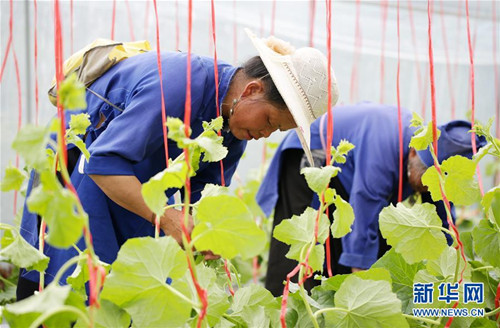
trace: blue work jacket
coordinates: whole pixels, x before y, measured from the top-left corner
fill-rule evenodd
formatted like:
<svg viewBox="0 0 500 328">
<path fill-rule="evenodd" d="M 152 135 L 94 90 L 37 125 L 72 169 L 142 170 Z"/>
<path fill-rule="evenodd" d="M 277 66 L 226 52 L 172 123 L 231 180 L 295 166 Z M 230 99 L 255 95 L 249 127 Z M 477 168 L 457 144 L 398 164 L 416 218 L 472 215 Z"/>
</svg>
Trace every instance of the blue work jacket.
<svg viewBox="0 0 500 328">
<path fill-rule="evenodd" d="M 89 176 L 90 174 L 103 175 L 135 175 L 142 184 L 166 167 L 161 116 L 161 96 L 156 53 L 148 52 L 127 59 L 115 65 L 91 85 L 90 89 L 124 111 L 118 110 L 90 92 L 86 94 L 87 107 L 86 111 L 90 116 L 91 125 L 88 129 L 85 141 L 90 153 L 89 163 L 81 156 L 71 176 L 71 180 L 76 189 L 84 209 L 88 214 L 95 252 L 103 262 L 113 262 L 121 245 L 129 238 L 154 235 L 154 228 L 150 222 L 118 205 L 108 198 Z M 193 55 L 191 59 L 192 71 L 191 92 L 192 96 L 191 137 L 195 138 L 203 131 L 202 122 L 211 120 L 217 117 L 215 98 L 214 59 Z M 167 116 L 183 119 L 185 110 L 187 54 L 176 52 L 162 53 L 163 89 Z M 192 180 L 192 203 L 197 201 L 206 183 L 221 184 L 220 163 L 200 162 L 200 169 Z M 246 146 L 246 141 L 237 140 L 230 132 L 223 132 L 224 144 L 228 149 L 228 156 L 223 160 L 225 180 L 228 185 Z M 78 253 L 72 248 L 62 250 L 46 244 L 44 253 L 51 258 L 45 280 L 49 284 L 60 266 Z M 32 245 L 38 248 L 37 215 L 29 212 L 25 204 L 20 233 Z M 228 92 L 230 82 L 237 69 L 225 63 L 219 62 L 219 104 Z M 175 159 L 182 151 L 173 140 L 168 140 L 169 157 Z M 38 282 L 38 272 L 23 272 L 25 278 Z M 78 243 L 79 249 L 85 249 L 83 238 Z M 166 194 L 169 198 L 177 190 L 169 189 Z M 96 128 L 102 116 L 106 118 L 100 127 Z M 60 282 L 65 282 L 70 269 Z M 33 183 L 32 178 L 28 187 L 29 193 Z"/>
<path fill-rule="evenodd" d="M 397 107 L 364 102 L 356 105 L 340 106 L 333 108 L 333 136 L 332 145 L 336 147 L 343 138 L 356 146 L 348 155 L 344 164 L 334 164 L 342 169 L 338 176 L 349 197 L 349 202 L 353 208 L 355 215 L 352 231 L 342 239 L 343 251 L 338 263 L 349 267 L 368 268 L 376 261 L 379 247 L 378 222 L 379 212 L 390 203 L 397 204 L 399 177 L 399 141 Z M 281 153 L 287 149 L 302 149 L 295 131 L 290 131 L 278 148 L 257 195 L 257 200 L 266 215 L 270 215 L 278 199 L 278 183 L 281 164 Z M 407 180 L 407 162 L 409 151 L 409 143 L 416 128 L 409 127 L 412 116 L 409 110 L 402 109 L 404 171 L 403 176 L 403 200 L 414 192 Z M 326 113 L 323 118 L 316 120 L 311 127 L 311 149 L 323 149 L 321 138 L 326 141 Z M 447 228 L 446 214 L 442 201 L 435 203 L 443 225 Z"/>
</svg>

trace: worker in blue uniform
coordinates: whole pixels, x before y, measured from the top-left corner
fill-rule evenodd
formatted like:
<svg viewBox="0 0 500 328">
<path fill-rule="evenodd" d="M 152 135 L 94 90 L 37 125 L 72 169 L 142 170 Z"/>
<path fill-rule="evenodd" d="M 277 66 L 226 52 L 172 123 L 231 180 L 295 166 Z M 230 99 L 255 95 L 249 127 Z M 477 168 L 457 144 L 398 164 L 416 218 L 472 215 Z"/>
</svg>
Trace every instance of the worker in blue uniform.
<svg viewBox="0 0 500 328">
<path fill-rule="evenodd" d="M 76 156 L 70 148 L 70 158 L 75 157 L 70 166 L 71 178 L 84 209 L 88 215 L 94 248 L 101 261 L 111 263 L 115 260 L 120 247 L 129 238 L 154 235 L 154 214 L 146 205 L 141 194 L 141 185 L 157 173 L 165 169 L 165 157 L 161 113 L 161 94 L 156 52 L 145 52 L 117 63 L 91 84 L 86 95 L 87 107 L 86 111 L 90 116 L 91 126 L 86 130 L 85 142 L 91 156 L 88 162 L 76 151 Z M 247 140 L 268 137 L 273 131 L 297 128 L 305 141 L 304 146 L 308 153 L 309 125 L 327 110 L 327 60 L 321 52 L 312 48 L 293 49 L 289 44 L 275 38 L 261 39 L 246 31 L 259 55 L 252 58 L 240 67 L 234 67 L 223 62 L 218 63 L 219 78 L 218 83 L 220 110 L 224 119 L 223 144 L 228 150 L 228 155 L 223 160 L 225 180 L 228 185 L 245 148 Z M 195 138 L 203 131 L 202 122 L 216 118 L 216 83 L 214 77 L 214 62 L 211 58 L 191 55 L 191 137 Z M 162 79 L 166 112 L 168 116 L 184 119 L 186 87 L 187 53 L 169 52 L 161 55 L 163 71 Z M 219 163 L 200 162 L 199 170 L 191 180 L 192 202 L 197 202 L 206 183 L 221 184 Z M 73 248 L 61 249 L 46 244 L 44 251 L 50 260 L 45 276 L 45 284 L 50 283 L 60 266 L 77 253 Z M 39 217 L 25 206 L 21 227 L 22 236 L 34 247 L 38 247 Z M 181 243 L 180 211 L 168 208 L 160 219 L 161 232 L 171 236 Z M 30 296 L 37 288 L 38 272 L 22 270 L 18 287 L 18 300 Z M 174 160 L 182 151 L 173 140 L 168 140 L 169 157 Z M 338 96 L 335 79 L 330 90 L 335 102 Z M 33 175 L 28 187 L 28 194 L 37 182 Z M 170 189 L 166 192 L 169 198 L 176 190 Z M 63 284 L 70 270 L 60 279 Z M 77 247 L 86 248 L 81 239 Z"/>
<path fill-rule="evenodd" d="M 342 169 L 337 177 L 333 178 L 330 184 L 342 198 L 350 203 L 354 211 L 355 217 L 351 232 L 341 239 L 331 239 L 332 250 L 331 254 L 333 274 L 343 274 L 368 268 L 389 249 L 378 228 L 378 217 L 382 209 L 391 203 L 397 203 L 399 179 L 399 141 L 397 107 L 382 105 L 365 102 L 355 105 L 333 107 L 333 120 L 334 124 L 332 145 L 336 147 L 343 138 L 356 146 L 350 151 L 344 164 L 334 164 Z M 274 228 L 283 220 L 302 213 L 306 207 L 311 205 L 313 194 L 299 170 L 308 164 L 304 159 L 300 144 L 292 130 L 284 139 L 279 146 L 257 195 L 258 202 L 266 215 L 270 215 L 274 209 Z M 403 161 L 403 200 L 419 191 L 423 201 L 435 204 L 444 227 L 448 226 L 443 201 L 434 203 L 426 189 L 422 184 L 421 177 L 427 168 L 433 165 L 433 160 L 428 150 L 418 151 L 408 146 L 416 128 L 410 126 L 411 114 L 409 110 L 402 109 Z M 441 134 L 438 144 L 440 162 L 454 155 L 472 156 L 470 131 L 471 123 L 464 121 L 453 121 L 439 127 Z M 272 238 L 270 248 L 266 287 L 275 295 L 281 295 L 286 276 L 295 266 L 297 262 L 284 258 L 289 246 Z M 326 139 L 326 114 L 311 125 L 311 147 L 316 166 L 323 166 L 325 162 L 324 144 Z M 486 143 L 484 137 L 476 137 L 478 148 Z M 310 279 L 306 287 L 311 288 L 319 282 Z"/>
</svg>

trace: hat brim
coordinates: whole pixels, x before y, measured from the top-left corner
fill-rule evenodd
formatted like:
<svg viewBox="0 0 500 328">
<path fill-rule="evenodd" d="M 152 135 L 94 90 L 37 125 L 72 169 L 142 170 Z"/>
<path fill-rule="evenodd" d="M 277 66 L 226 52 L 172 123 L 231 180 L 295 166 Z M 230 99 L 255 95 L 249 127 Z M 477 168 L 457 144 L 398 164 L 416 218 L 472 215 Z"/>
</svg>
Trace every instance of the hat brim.
<svg viewBox="0 0 500 328">
<path fill-rule="evenodd" d="M 300 96 L 301 92 L 297 86 L 296 73 L 290 56 L 278 54 L 267 46 L 262 39 L 256 37 L 247 27 L 245 30 L 252 42 L 268 71 L 270 76 L 287 106 L 297 126 L 296 131 L 299 137 L 302 146 L 311 165 L 314 165 L 312 155 L 310 149 L 310 125 L 316 120 L 311 112 L 310 114 L 304 99 Z"/>
</svg>

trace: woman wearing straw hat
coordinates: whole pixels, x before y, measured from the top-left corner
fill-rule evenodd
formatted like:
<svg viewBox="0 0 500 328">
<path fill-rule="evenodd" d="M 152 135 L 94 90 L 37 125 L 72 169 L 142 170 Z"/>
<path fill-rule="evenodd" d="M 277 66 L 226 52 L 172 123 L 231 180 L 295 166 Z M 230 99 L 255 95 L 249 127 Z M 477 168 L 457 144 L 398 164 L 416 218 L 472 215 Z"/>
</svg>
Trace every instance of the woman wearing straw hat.
<svg viewBox="0 0 500 328">
<path fill-rule="evenodd" d="M 88 163 L 78 153 L 71 169 L 71 180 L 88 215 L 96 253 L 103 262 L 113 262 L 121 245 L 129 238 L 154 235 L 154 214 L 146 205 L 141 194 L 141 184 L 165 168 L 165 158 L 161 114 L 161 95 L 156 56 L 155 52 L 148 52 L 128 58 L 114 65 L 90 85 L 86 97 L 91 124 L 87 130 L 85 142 L 91 155 Z M 314 48 L 302 48 L 295 51 L 289 44 L 275 38 L 259 39 L 246 30 L 259 55 L 250 59 L 240 67 L 234 67 L 219 61 L 219 101 L 226 128 L 222 135 L 229 154 L 223 161 L 225 180 L 228 185 L 244 150 L 247 140 L 267 137 L 274 131 L 296 128 L 305 151 L 309 157 L 310 124 L 327 110 L 327 81 L 328 71 L 326 57 Z M 192 116 L 190 124 L 193 139 L 203 131 L 202 122 L 216 118 L 214 64 L 213 59 L 193 55 L 191 59 L 192 73 Z M 164 97 L 167 116 L 184 118 L 187 56 L 184 52 L 162 53 Z M 206 183 L 221 184 L 219 163 L 201 162 L 196 176 L 192 178 L 192 202 L 197 201 Z M 72 248 L 62 250 L 46 244 L 45 253 L 51 258 L 44 282 L 49 284 L 59 267 L 77 252 Z M 25 208 L 21 230 L 24 238 L 34 246 L 38 245 L 38 216 Z M 160 219 L 163 232 L 181 241 L 180 212 L 170 208 Z M 18 300 L 27 297 L 37 290 L 38 272 L 22 270 L 18 290 Z M 169 141 L 169 158 L 175 158 L 183 151 L 173 142 Z M 334 104 L 338 96 L 334 77 L 331 92 Z M 171 196 L 177 190 L 168 190 L 167 197 Z M 30 181 L 29 190 L 33 188 L 34 181 Z M 81 240 L 78 247 L 85 247 Z"/>
</svg>

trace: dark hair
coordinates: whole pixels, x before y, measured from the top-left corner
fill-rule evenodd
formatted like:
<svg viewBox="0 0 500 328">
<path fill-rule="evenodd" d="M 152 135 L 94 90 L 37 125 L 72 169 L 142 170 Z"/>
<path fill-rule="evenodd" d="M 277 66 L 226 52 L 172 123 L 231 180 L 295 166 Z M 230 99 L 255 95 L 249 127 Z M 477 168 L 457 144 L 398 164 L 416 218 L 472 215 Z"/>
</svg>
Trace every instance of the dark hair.
<svg viewBox="0 0 500 328">
<path fill-rule="evenodd" d="M 261 79 L 263 82 L 265 90 L 265 95 L 268 100 L 279 108 L 287 108 L 286 104 L 275 85 L 271 77 L 260 56 L 254 56 L 245 62 L 242 67 L 244 73 L 247 77 L 252 78 Z"/>
</svg>

